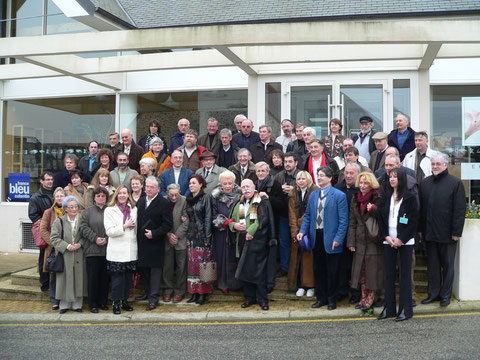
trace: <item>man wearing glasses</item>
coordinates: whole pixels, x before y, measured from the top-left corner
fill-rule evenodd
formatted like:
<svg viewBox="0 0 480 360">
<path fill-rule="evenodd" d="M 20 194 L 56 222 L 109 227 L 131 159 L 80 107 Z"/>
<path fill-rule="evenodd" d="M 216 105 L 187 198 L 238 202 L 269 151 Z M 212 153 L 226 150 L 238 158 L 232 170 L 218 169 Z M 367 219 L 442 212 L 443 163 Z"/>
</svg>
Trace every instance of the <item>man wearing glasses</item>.
<svg viewBox="0 0 480 360">
<path fill-rule="evenodd" d="M 253 122 L 249 119 L 245 119 L 242 123 L 242 131 L 234 135 L 232 140 L 240 147 L 238 148 L 244 148 L 249 149 L 251 145 L 252 145 L 260 141 L 260 137 L 258 133 L 253 130 Z"/>
</svg>

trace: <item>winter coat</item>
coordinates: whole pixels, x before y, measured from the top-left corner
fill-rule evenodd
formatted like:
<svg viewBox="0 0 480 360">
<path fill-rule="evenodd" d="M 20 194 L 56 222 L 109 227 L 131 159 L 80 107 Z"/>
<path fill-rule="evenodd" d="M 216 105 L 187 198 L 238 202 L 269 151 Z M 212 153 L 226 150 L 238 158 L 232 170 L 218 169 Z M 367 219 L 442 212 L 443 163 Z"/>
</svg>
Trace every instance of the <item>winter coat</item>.
<svg viewBox="0 0 480 360">
<path fill-rule="evenodd" d="M 95 186 L 91 185 L 88 185 L 87 189 L 83 196 L 84 201 L 84 205 L 86 209 L 93 205 L 94 205 L 94 200 L 93 191 L 95 190 Z M 115 193 L 116 188 L 114 186 L 110 186 L 108 190 L 109 195 L 107 199 L 107 204 L 109 203 L 112 198 L 114 193 Z"/>
<path fill-rule="evenodd" d="M 201 242 L 197 246 L 203 247 L 205 243 L 211 243 L 212 235 L 211 229 L 212 219 L 211 205 L 209 196 L 206 193 L 196 195 L 201 197 L 193 206 L 189 203 L 189 199 L 191 199 L 191 194 L 187 199 L 187 212 L 189 219 L 189 230 L 187 236 L 188 241 L 190 242 L 189 246 L 195 247 L 196 245 L 191 243 L 191 239 L 195 238 Z"/>
<path fill-rule="evenodd" d="M 260 141 L 255 143 L 251 145 L 249 149 L 252 157 L 252 162 L 256 164 L 257 163 L 261 161 L 265 161 L 265 162 L 269 163 L 270 167 L 272 164 L 271 160 L 267 160 L 268 154 L 272 151 L 276 149 L 281 150 L 283 150 L 282 145 L 276 143 L 272 138 L 267 145 L 265 150 L 265 145 Z"/>
<path fill-rule="evenodd" d="M 28 215 L 33 224 L 34 223 L 43 217 L 44 212 L 52 206 L 54 201 L 53 196 L 53 191 L 41 187 L 30 199 L 28 207 Z"/>
<path fill-rule="evenodd" d="M 140 172 L 140 167 L 139 162 L 141 159 L 144 153 L 144 151 L 142 147 L 136 144 L 134 140 L 132 139 L 130 150 L 128 166 L 132 169 L 138 172 Z M 125 144 L 122 144 L 121 151 L 124 152 L 125 150 Z"/>
<path fill-rule="evenodd" d="M 170 145 L 168 149 L 168 155 L 172 156 L 171 155 L 173 152 L 175 150 L 184 144 L 184 133 L 178 131 L 171 137 L 170 141 Z"/>
<path fill-rule="evenodd" d="M 152 150 L 150 150 L 142 156 L 142 159 L 147 158 L 151 158 L 155 160 L 155 162 L 156 176 L 159 177 L 163 171 L 172 167 L 171 158 L 167 154 L 162 151 L 159 156 L 161 157 L 158 159 L 155 156 Z M 161 163 L 159 165 L 158 161 L 159 159 Z M 142 170 L 141 173 L 143 174 Z"/>
<path fill-rule="evenodd" d="M 213 143 L 210 143 L 210 138 L 208 133 L 202 135 L 198 137 L 198 145 L 200 145 L 207 149 L 216 154 L 222 145 L 220 138 L 219 132 L 217 131 L 213 139 Z"/>
<path fill-rule="evenodd" d="M 331 157 L 329 156 L 324 152 L 323 154 L 326 158 L 325 160 L 326 166 L 330 168 L 333 172 L 333 176 L 331 182 L 332 185 L 335 185 L 338 181 L 339 168 L 336 161 Z M 299 163 L 299 168 L 301 168 L 307 171 L 312 175 L 312 169 L 309 168 L 310 158 L 311 154 L 307 154 Z M 302 162 L 302 166 L 300 166 L 300 162 L 301 162 Z M 313 179 L 315 184 L 316 180 L 314 179 Z M 316 179 L 316 174 L 314 174 Z"/>
<path fill-rule="evenodd" d="M 399 147 L 398 141 L 397 139 L 398 129 L 393 130 L 389 133 L 388 138 L 388 145 L 396 147 L 399 151 L 400 156 L 400 160 L 403 161 L 403 160 L 407 154 L 415 149 L 416 149 L 415 144 L 415 131 L 410 127 L 406 128 L 409 132 L 408 136 L 402 148 Z"/>
<path fill-rule="evenodd" d="M 287 151 L 285 152 L 293 152 L 297 154 L 298 159 L 301 159 L 306 153 L 306 149 L 305 142 L 302 140 L 297 139 L 289 143 L 287 147 Z"/>
<path fill-rule="evenodd" d="M 175 250 L 186 250 L 187 246 L 187 240 L 186 238 L 189 221 L 187 215 L 186 209 L 187 205 L 185 196 L 180 195 L 173 209 L 173 224 L 171 230 L 169 231 L 176 235 L 178 239 L 178 243 L 175 247 Z M 170 246 L 167 240 L 164 248 L 169 248 Z M 187 217 L 187 221 L 182 221 L 181 216 Z M 168 201 L 168 196 L 163 197 Z M 171 209 L 171 204 L 169 201 L 169 205 Z"/>
<path fill-rule="evenodd" d="M 251 145 L 252 145 L 260 141 L 260 138 L 258 133 L 252 130 L 249 137 L 245 137 L 243 133 L 241 132 L 238 133 L 234 135 L 233 134 L 232 141 L 236 143 L 240 149 L 243 148 L 249 149 Z"/>
<path fill-rule="evenodd" d="M 248 167 L 244 177 L 242 177 L 241 172 L 241 166 L 239 162 L 229 167 L 228 170 L 229 170 L 235 174 L 236 180 L 235 178 L 235 183 L 240 186 L 241 185 L 241 181 L 245 179 L 251 179 L 255 184 L 257 180 L 255 165 L 253 162 L 249 161 Z"/>
<path fill-rule="evenodd" d="M 138 145 L 141 146 L 144 151 L 144 153 L 146 153 L 150 151 L 150 144 L 147 144 L 147 141 L 149 137 L 149 134 L 147 134 L 143 136 L 138 140 Z M 160 138 L 163 142 L 163 148 L 161 152 L 161 154 L 167 154 L 167 151 L 168 147 L 165 138 L 161 135 L 157 133 L 155 136 Z"/>
<path fill-rule="evenodd" d="M 424 158 L 420 162 L 419 166 L 425 177 L 432 175 L 431 166 L 431 157 L 433 154 L 433 150 L 430 149 L 430 147 L 427 147 L 426 153 Z M 416 167 L 416 163 L 417 149 L 414 149 L 406 155 L 403 161 L 403 167 L 411 169 L 416 172 L 417 171 Z"/>
<path fill-rule="evenodd" d="M 80 242 L 82 245 L 85 257 L 96 256 L 106 257 L 106 244 L 101 246 L 96 243 L 98 237 L 107 238 L 104 225 L 104 213 L 106 206 L 100 208 L 96 205 L 92 205 L 82 212 L 80 219 L 79 232 L 80 230 Z"/>
<path fill-rule="evenodd" d="M 43 272 L 46 272 L 45 267 L 46 260 L 50 254 L 53 249 L 51 242 L 51 229 L 54 222 L 58 217 L 54 207 L 56 205 L 52 205 L 52 207 L 46 210 L 43 215 L 40 225 L 40 234 L 42 238 L 48 245 L 45 249 L 43 267 Z"/>
<path fill-rule="evenodd" d="M 219 185 L 219 175 L 226 170 L 225 168 L 221 167 L 220 167 L 215 164 L 210 170 L 210 172 L 207 178 L 204 177 L 206 169 L 202 167 L 195 172 L 195 173 L 205 178 L 207 184 L 204 190 L 206 194 L 211 194 L 211 193 L 216 186 Z"/>
<path fill-rule="evenodd" d="M 120 183 L 119 171 L 118 168 L 117 168 L 110 172 L 110 177 L 111 175 L 113 185 L 117 188 L 121 185 L 126 185 L 129 190 L 130 193 L 131 191 L 130 180 L 132 176 L 137 175 L 138 175 L 138 172 L 130 168 L 127 169 L 127 173 L 123 183 Z"/>
<path fill-rule="evenodd" d="M 268 195 L 269 201 L 271 205 L 274 210 L 274 215 L 283 217 L 288 218 L 288 206 L 284 202 L 284 194 L 281 186 L 279 182 L 275 180 L 273 176 L 270 175 L 269 179 L 260 186 L 260 180 L 257 180 L 256 185 L 255 183 L 257 192 L 264 192 Z"/>
<path fill-rule="evenodd" d="M 104 225 L 106 234 L 109 238 L 107 245 L 106 255 L 107 261 L 118 262 L 128 262 L 137 260 L 138 256 L 138 249 L 136 236 L 137 230 L 137 226 L 133 229 L 123 229 L 123 214 L 117 205 L 106 207 L 104 214 Z M 136 224 L 137 222 L 137 208 L 135 207 L 130 211 L 130 216 Z"/>
<path fill-rule="evenodd" d="M 82 182 L 81 185 L 83 188 L 83 194 L 79 193 L 72 184 L 69 184 L 65 190 L 65 196 L 74 196 L 79 202 L 80 203 L 79 210 L 81 212 L 86 208 L 85 203 L 85 197 L 87 193 L 87 191 L 88 183 Z"/>
<path fill-rule="evenodd" d="M 377 149 L 376 148 L 373 138 L 372 139 L 373 135 L 377 132 L 372 129 L 371 131 L 370 129 L 369 140 L 369 152 L 370 154 Z M 359 135 L 357 132 L 352 138 L 352 139 L 355 145 L 359 137 Z"/>
<path fill-rule="evenodd" d="M 92 169 L 90 172 L 89 167 L 90 164 L 89 155 L 84 155 L 79 161 L 78 166 L 81 171 L 84 174 L 88 174 L 90 179 L 86 179 L 84 180 L 88 181 L 93 178 L 95 174 L 100 167 L 100 163 L 98 157 L 99 156 L 97 156 L 92 165 Z"/>
</svg>

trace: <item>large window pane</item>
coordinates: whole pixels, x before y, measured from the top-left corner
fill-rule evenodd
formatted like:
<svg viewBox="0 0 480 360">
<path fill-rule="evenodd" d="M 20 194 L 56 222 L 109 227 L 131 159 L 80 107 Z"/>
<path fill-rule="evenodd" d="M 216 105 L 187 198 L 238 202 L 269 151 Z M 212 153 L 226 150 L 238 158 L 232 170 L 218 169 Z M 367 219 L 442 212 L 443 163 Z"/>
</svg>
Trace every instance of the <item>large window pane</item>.
<svg viewBox="0 0 480 360">
<path fill-rule="evenodd" d="M 43 19 L 43 0 L 12 0 L 12 19 L 17 19 L 12 21 L 11 36 L 25 36 L 42 35 L 43 31 L 42 29 Z"/>
<path fill-rule="evenodd" d="M 394 128 L 396 128 L 395 121 L 396 116 L 401 113 L 406 115 L 410 117 L 411 112 L 410 97 L 410 79 L 394 79 L 393 84 L 393 116 Z"/>
<path fill-rule="evenodd" d="M 48 170 L 55 173 L 63 168 L 63 158 L 67 152 L 75 153 L 79 158 L 87 153 L 87 144 L 93 139 L 98 141 L 102 145 L 108 143 L 108 135 L 114 131 L 115 121 L 115 96 L 94 96 L 90 97 L 48 99 L 21 101 L 9 101 L 4 103 L 3 140 L 3 178 L 4 200 L 8 199 L 8 173 L 30 173 L 30 187 L 31 195 L 37 190 L 41 173 Z"/>
<path fill-rule="evenodd" d="M 71 33 L 86 32 L 93 31 L 93 29 L 85 25 L 80 22 L 73 19 L 66 17 L 62 12 L 55 4 L 52 0 L 48 0 L 47 7 L 47 27 L 46 34 L 60 34 Z"/>
<path fill-rule="evenodd" d="M 272 134 L 281 134 L 281 95 L 281 82 L 275 83 L 265 83 L 265 124 L 272 128 Z"/>
</svg>

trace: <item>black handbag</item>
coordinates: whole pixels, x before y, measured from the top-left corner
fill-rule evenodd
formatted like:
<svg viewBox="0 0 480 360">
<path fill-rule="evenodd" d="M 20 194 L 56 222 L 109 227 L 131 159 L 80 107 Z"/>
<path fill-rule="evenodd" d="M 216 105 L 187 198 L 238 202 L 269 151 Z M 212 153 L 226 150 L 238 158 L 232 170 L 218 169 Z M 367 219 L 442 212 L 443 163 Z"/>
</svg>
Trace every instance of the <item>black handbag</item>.
<svg viewBox="0 0 480 360">
<path fill-rule="evenodd" d="M 52 251 L 46 260 L 45 265 L 45 270 L 51 272 L 60 273 L 64 271 L 64 259 L 63 254 L 58 251 L 56 251 L 52 250 Z M 64 236 L 63 221 L 60 217 L 61 227 L 61 238 L 63 239 Z"/>
</svg>

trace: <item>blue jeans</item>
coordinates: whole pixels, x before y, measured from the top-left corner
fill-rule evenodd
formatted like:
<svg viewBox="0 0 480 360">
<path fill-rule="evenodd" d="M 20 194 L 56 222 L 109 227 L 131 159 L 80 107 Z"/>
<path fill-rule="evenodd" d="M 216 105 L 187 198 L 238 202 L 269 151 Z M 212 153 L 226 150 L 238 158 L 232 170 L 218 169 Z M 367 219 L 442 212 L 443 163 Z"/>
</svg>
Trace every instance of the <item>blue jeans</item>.
<svg viewBox="0 0 480 360">
<path fill-rule="evenodd" d="M 280 265 L 281 269 L 288 272 L 290 260 L 290 247 L 291 245 L 289 219 L 285 217 L 279 217 L 278 235 L 280 247 Z"/>
</svg>

